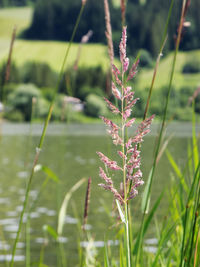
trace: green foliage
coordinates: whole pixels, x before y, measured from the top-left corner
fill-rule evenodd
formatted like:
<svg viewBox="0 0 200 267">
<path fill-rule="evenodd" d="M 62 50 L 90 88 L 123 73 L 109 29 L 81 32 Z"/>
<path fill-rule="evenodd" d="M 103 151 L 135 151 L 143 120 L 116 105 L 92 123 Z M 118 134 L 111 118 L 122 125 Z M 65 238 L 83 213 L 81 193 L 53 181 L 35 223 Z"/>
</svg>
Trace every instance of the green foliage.
<svg viewBox="0 0 200 267">
<path fill-rule="evenodd" d="M 33 116 L 37 118 L 45 118 L 47 116 L 49 107 L 49 102 L 45 99 L 41 97 L 39 97 L 36 102 L 35 104 L 35 108 L 33 105 Z"/>
<path fill-rule="evenodd" d="M 38 117 L 44 117 L 47 115 L 48 111 L 48 105 L 49 107 L 47 100 L 43 99 L 41 96 L 40 90 L 38 88 L 31 84 L 21 84 L 11 93 L 8 96 L 8 109 L 10 109 L 10 115 L 6 114 L 7 118 L 13 117 L 12 113 L 16 112 L 18 114 L 16 111 L 21 112 L 25 121 L 30 121 L 32 114 L 32 109 L 33 111 L 34 115 Z M 34 101 L 33 103 L 33 99 L 35 99 Z"/>
<path fill-rule="evenodd" d="M 135 117 L 142 118 L 144 114 L 145 104 L 145 102 L 147 98 L 147 92 L 148 94 L 147 90 L 137 90 L 139 91 L 135 92 L 135 97 L 140 99 L 136 102 L 138 103 L 134 106 L 133 112 L 133 116 Z"/>
<path fill-rule="evenodd" d="M 151 68 L 153 67 L 153 61 L 152 57 L 148 51 L 143 49 L 140 51 L 140 67 L 144 67 Z"/>
<path fill-rule="evenodd" d="M 183 66 L 182 73 L 199 73 L 200 71 L 200 60 L 199 60 L 195 58 L 193 59 L 192 59 L 189 61 Z"/>
<path fill-rule="evenodd" d="M 39 97 L 40 93 L 38 88 L 31 84 L 26 84 L 28 85 L 22 84 L 24 85 L 19 85 L 8 97 L 8 105 L 11 106 L 15 111 L 15 109 L 21 111 L 24 116 L 24 118 L 27 122 L 28 121 L 31 119 L 32 109 L 32 101 L 33 97 L 37 99 Z"/>
<path fill-rule="evenodd" d="M 16 65 L 14 64 L 16 63 L 12 63 L 10 66 L 9 71 L 9 82 L 14 83 L 19 83 L 21 80 L 19 71 Z M 6 72 L 6 68 L 7 64 L 8 63 L 4 62 L 3 63 L 0 67 L 0 86 L 2 86 L 5 82 Z"/>
<path fill-rule="evenodd" d="M 49 66 L 45 63 L 28 62 L 24 64 L 20 71 L 21 73 L 21 80 L 25 83 L 32 83 L 39 87 L 47 87 L 51 86 L 52 87 L 56 85 L 57 76 L 55 72 L 53 72 Z"/>
<path fill-rule="evenodd" d="M 21 111 L 17 110 L 13 110 L 15 111 L 6 111 L 4 114 L 4 118 L 7 120 L 14 122 L 20 122 L 24 121 L 24 116 Z"/>
<path fill-rule="evenodd" d="M 0 3 L 0 7 L 15 6 L 24 6 L 26 5 L 28 1 L 26 0 L 2 0 Z"/>
<path fill-rule="evenodd" d="M 150 52 L 154 56 L 158 54 L 161 38 L 161 33 L 166 21 L 170 2 L 163 0 L 157 1 L 142 1 L 145 3 L 141 5 L 141 1 L 128 1 L 127 5 L 126 20 L 128 28 L 129 38 L 128 50 L 133 54 L 142 47 Z M 37 1 L 35 9 L 32 23 L 29 29 L 24 32 L 24 36 L 29 39 L 58 40 L 69 40 L 71 35 L 75 19 L 80 9 L 81 1 L 77 0 L 70 1 L 52 0 L 45 0 L 43 1 Z M 94 33 L 91 39 L 92 42 L 106 42 L 105 35 L 104 9 L 102 1 L 90 0 L 86 5 L 80 26 L 75 37 L 75 41 L 80 42 L 82 36 L 90 30 Z M 181 42 L 181 49 L 186 50 L 199 48 L 200 38 L 198 30 L 200 26 L 200 5 L 198 0 L 194 0 L 191 4 L 187 16 L 189 21 L 191 21 L 191 26 L 184 29 L 184 37 Z M 176 1 L 168 30 L 169 33 L 165 51 L 175 49 L 174 36 L 177 31 L 177 22 L 180 16 L 182 0 Z M 119 5 L 113 6 L 112 1 L 109 1 L 111 14 L 111 19 L 113 34 L 114 47 L 118 49 L 117 44 L 120 38 L 121 24 L 120 19 L 120 9 Z"/>
<path fill-rule="evenodd" d="M 94 90 L 97 95 L 102 95 L 104 94 L 100 92 L 102 91 L 103 93 L 106 89 L 107 80 L 107 76 L 105 72 L 103 70 L 101 66 L 96 66 L 98 67 L 86 67 L 80 68 L 76 71 L 75 71 L 71 68 L 67 70 L 66 74 L 64 75 L 62 83 L 60 87 L 60 91 L 62 92 L 66 92 L 70 95 L 72 95 L 81 99 L 84 100 L 86 96 L 90 93 L 90 90 Z"/>
<path fill-rule="evenodd" d="M 98 96 L 93 94 L 89 94 L 86 98 L 85 109 L 85 114 L 93 117 L 97 117 L 106 115 L 107 111 L 107 108 L 105 103 L 102 98 Z"/>
<path fill-rule="evenodd" d="M 101 88 L 97 87 L 92 88 L 88 86 L 85 86 L 81 88 L 80 87 L 77 97 L 84 101 L 89 94 L 94 94 L 98 96 L 103 97 L 104 95 L 104 94 Z"/>
<path fill-rule="evenodd" d="M 56 89 L 52 88 L 48 88 L 44 87 L 46 88 L 41 88 L 41 92 L 44 98 L 49 101 L 49 102 L 53 100 L 54 94 L 54 90 Z"/>
<path fill-rule="evenodd" d="M 24 32 L 24 36 L 30 39 L 57 40 L 61 40 L 65 41 L 70 39 L 75 21 L 80 9 L 81 5 L 81 1 L 77 0 L 70 1 L 52 0 L 45 0 L 43 1 L 37 1 L 35 8 L 32 24 L 28 30 Z M 82 36 L 88 32 L 89 30 L 93 30 L 92 42 L 105 42 L 104 14 L 103 2 L 94 0 L 90 0 L 90 2 L 86 5 L 83 16 L 75 37 L 75 41 L 80 42 Z M 110 6 L 114 13 L 116 12 L 112 7 L 112 3 L 110 0 Z M 118 22 L 117 26 L 120 26 L 120 22 Z M 113 23 L 114 28 L 116 27 Z M 119 10 L 118 13 L 119 16 Z M 40 26 L 43 25 L 43 27 Z M 65 27 L 62 26 L 65 25 Z"/>
</svg>

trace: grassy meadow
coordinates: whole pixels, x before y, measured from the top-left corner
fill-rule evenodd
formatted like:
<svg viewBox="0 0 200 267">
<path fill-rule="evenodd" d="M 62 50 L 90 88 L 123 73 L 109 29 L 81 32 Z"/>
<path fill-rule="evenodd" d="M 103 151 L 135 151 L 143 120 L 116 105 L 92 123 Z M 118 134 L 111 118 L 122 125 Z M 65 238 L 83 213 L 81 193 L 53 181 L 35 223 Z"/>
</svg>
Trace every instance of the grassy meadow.
<svg viewBox="0 0 200 267">
<path fill-rule="evenodd" d="M 44 62 L 48 64 L 51 68 L 57 72 L 59 72 L 66 49 L 67 43 L 63 42 L 47 41 L 29 41 L 17 39 L 14 44 L 13 59 L 17 66 L 22 66 L 26 61 Z M 13 27 L 16 25 L 18 34 L 30 24 L 32 16 L 32 10 L 29 6 L 24 8 L 8 8 L 0 10 L 0 63 L 7 59 L 9 45 Z M 109 65 L 109 59 L 107 53 L 107 47 L 100 44 L 85 44 L 82 49 L 79 66 L 93 67 L 101 65 L 103 69 L 107 69 Z M 176 88 L 187 86 L 197 87 L 199 85 L 200 77 L 200 73 L 196 74 L 190 74 L 186 75 L 182 74 L 182 69 L 187 60 L 200 57 L 200 50 L 185 52 L 181 52 L 178 54 L 177 63 L 175 71 L 174 83 Z M 170 68 L 173 56 L 173 53 L 170 54 L 162 58 L 159 66 L 158 73 L 155 83 L 155 89 L 160 88 L 167 85 L 170 73 Z M 140 70 L 137 79 L 137 88 L 140 89 L 149 88 L 152 79 L 153 69 L 145 69 Z M 73 65 L 76 59 L 79 44 L 73 44 L 70 52 L 70 56 L 68 60 L 68 66 Z"/>
<path fill-rule="evenodd" d="M 13 54 L 13 61 L 19 66 L 23 65 L 25 62 L 30 61 L 43 62 L 48 63 L 51 68 L 59 73 L 67 45 L 68 44 L 64 42 L 44 41 L 28 41 L 16 39 Z M 18 34 L 27 27 L 28 27 L 31 21 L 32 15 L 32 8 L 8 8 L 0 10 L 0 62 L 6 59 L 8 54 L 9 49 L 9 45 L 12 33 L 13 27 L 16 26 Z M 107 69 L 109 61 L 107 54 L 107 50 L 106 46 L 101 45 L 97 44 L 86 44 L 82 50 L 80 61 L 80 66 L 96 66 L 100 65 Z M 68 65 L 73 64 L 76 58 L 79 44 L 73 44 L 70 54 Z"/>
</svg>

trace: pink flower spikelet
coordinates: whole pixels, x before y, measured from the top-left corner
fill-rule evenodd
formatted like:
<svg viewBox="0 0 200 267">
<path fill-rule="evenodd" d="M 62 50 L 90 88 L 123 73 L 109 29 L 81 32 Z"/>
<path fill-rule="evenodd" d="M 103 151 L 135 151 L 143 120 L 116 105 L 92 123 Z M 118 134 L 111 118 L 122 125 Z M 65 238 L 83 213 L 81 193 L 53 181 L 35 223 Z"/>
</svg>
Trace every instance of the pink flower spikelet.
<svg viewBox="0 0 200 267">
<path fill-rule="evenodd" d="M 100 167 L 99 176 L 104 180 L 105 184 L 98 184 L 103 188 L 113 193 L 114 197 L 119 200 L 122 205 L 136 196 L 138 193 L 138 187 L 143 184 L 141 168 L 140 144 L 143 140 L 144 136 L 149 133 L 151 124 L 154 117 L 154 115 L 146 119 L 140 123 L 136 131 L 135 135 L 126 139 L 125 136 L 125 130 L 133 125 L 136 119 L 132 116 L 133 108 L 139 99 L 134 97 L 135 94 L 131 86 L 126 86 L 127 82 L 135 76 L 139 62 L 137 59 L 128 72 L 129 60 L 126 55 L 126 42 L 127 40 L 126 27 L 123 27 L 122 36 L 119 48 L 120 51 L 121 71 L 112 63 L 112 71 L 114 79 L 112 83 L 112 93 L 119 105 L 115 105 L 106 98 L 104 99 L 112 113 L 121 116 L 121 124 L 114 123 L 113 121 L 104 117 L 101 117 L 108 128 L 108 132 L 112 138 L 113 144 L 120 147 L 117 152 L 120 162 L 114 161 L 110 159 L 100 152 L 96 152 L 105 166 L 105 171 Z M 114 187 L 114 183 L 109 173 L 111 171 L 119 171 L 116 176 L 126 177 L 122 184 L 123 184 L 123 190 L 121 187 L 119 191 Z M 126 71 L 129 74 L 125 75 Z"/>
</svg>

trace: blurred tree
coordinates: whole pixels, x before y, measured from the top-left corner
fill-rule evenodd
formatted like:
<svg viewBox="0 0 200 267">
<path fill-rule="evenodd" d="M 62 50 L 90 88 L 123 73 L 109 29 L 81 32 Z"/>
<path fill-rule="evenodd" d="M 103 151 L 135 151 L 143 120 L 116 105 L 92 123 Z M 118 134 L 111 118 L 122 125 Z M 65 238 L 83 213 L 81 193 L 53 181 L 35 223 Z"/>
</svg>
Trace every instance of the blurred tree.
<svg viewBox="0 0 200 267">
<path fill-rule="evenodd" d="M 22 36 L 29 39 L 58 40 L 67 41 L 70 39 L 76 19 L 81 7 L 81 0 L 68 0 L 66 1 L 58 0 L 1 0 L 0 5 L 2 6 L 10 4 L 15 5 L 23 5 L 27 4 L 31 1 L 36 3 L 32 22 L 30 28 L 26 30 Z M 138 49 L 142 48 L 147 50 L 154 56 L 158 55 L 161 40 L 171 1 L 161 0 L 146 1 L 142 0 L 129 0 L 127 4 L 126 19 L 129 39 L 128 46 L 128 53 L 136 54 Z M 106 43 L 105 33 L 104 10 L 103 1 L 92 0 L 88 0 L 79 26 L 75 38 L 75 42 L 80 42 L 82 36 L 90 30 L 94 31 L 90 41 L 95 42 Z M 190 27 L 184 27 L 180 48 L 184 50 L 195 49 L 200 48 L 200 36 L 199 32 L 200 26 L 200 0 L 192 0 L 185 19 L 192 23 Z M 177 30 L 181 12 L 182 0 L 175 0 L 168 29 L 168 38 L 164 52 L 174 49 Z M 121 34 L 121 15 L 120 7 L 114 7 L 111 0 L 109 0 L 114 46 L 115 51 L 118 52 L 118 45 Z"/>
</svg>

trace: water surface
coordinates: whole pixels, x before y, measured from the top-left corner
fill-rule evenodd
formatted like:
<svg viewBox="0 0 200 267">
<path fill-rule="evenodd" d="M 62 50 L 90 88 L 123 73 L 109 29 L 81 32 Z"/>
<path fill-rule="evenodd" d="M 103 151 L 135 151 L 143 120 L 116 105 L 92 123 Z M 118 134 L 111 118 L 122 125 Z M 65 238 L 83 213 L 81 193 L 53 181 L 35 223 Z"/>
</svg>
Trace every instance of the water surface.
<svg viewBox="0 0 200 267">
<path fill-rule="evenodd" d="M 83 177 L 92 179 L 91 202 L 87 227 L 95 240 L 94 244 L 99 251 L 103 245 L 104 233 L 110 241 L 110 245 L 117 247 L 117 240 L 112 234 L 112 226 L 115 219 L 111 219 L 108 214 L 112 214 L 113 199 L 110 193 L 103 190 L 97 186 L 101 181 L 98 175 L 98 169 L 101 164 L 95 152 L 100 151 L 111 157 L 116 152 L 112 145 L 103 125 L 75 125 L 53 124 L 49 126 L 40 158 L 39 163 L 51 169 L 59 179 L 59 184 L 50 180 L 40 195 L 38 195 L 46 176 L 42 171 L 35 174 L 30 194 L 29 208 L 36 198 L 38 200 L 30 214 L 31 261 L 35 262 L 39 261 L 41 249 L 44 248 L 45 255 L 44 262 L 50 266 L 55 267 L 57 262 L 56 245 L 53 239 L 45 234 L 43 228 L 47 224 L 56 229 L 58 211 L 65 195 L 72 186 Z M 5 260 L 10 261 L 12 248 L 18 225 L 19 217 L 23 205 L 25 190 L 35 152 L 43 126 L 38 124 L 31 127 L 26 124 L 14 124 L 6 123 L 1 126 L 0 175 L 1 180 L 0 193 L 0 266 L 5 266 Z M 69 266 L 75 266 L 78 262 L 77 246 L 79 237 L 78 230 L 78 220 L 82 220 L 86 187 L 86 183 L 72 196 L 65 219 L 64 231 L 62 241 Z M 168 147 L 179 165 L 184 166 L 188 143 L 191 138 L 191 123 L 172 123 L 166 131 L 166 138 L 172 136 Z M 158 165 L 152 192 L 152 204 L 164 188 L 166 191 L 166 196 L 170 194 L 169 190 L 172 174 L 172 170 L 164 154 Z M 159 127 L 156 123 L 152 128 L 151 134 L 146 138 L 142 146 L 142 170 L 144 174 L 144 180 L 146 180 L 151 167 L 156 136 Z M 16 266 L 24 266 L 25 254 L 25 224 L 17 247 Z M 136 227 L 139 223 L 141 214 L 140 209 L 141 194 L 143 189 L 141 187 L 139 196 L 131 202 Z M 168 211 L 168 203 L 163 200 L 157 216 L 161 221 Z M 153 225 L 147 236 L 151 240 L 155 240 L 155 230 Z M 87 245 L 86 240 L 82 239 L 82 247 Z M 131 132 L 136 130 L 132 127 Z M 200 130 L 199 125 L 196 131 Z M 116 183 L 120 181 L 116 179 Z M 27 216 L 26 211 L 25 222 Z"/>
</svg>

